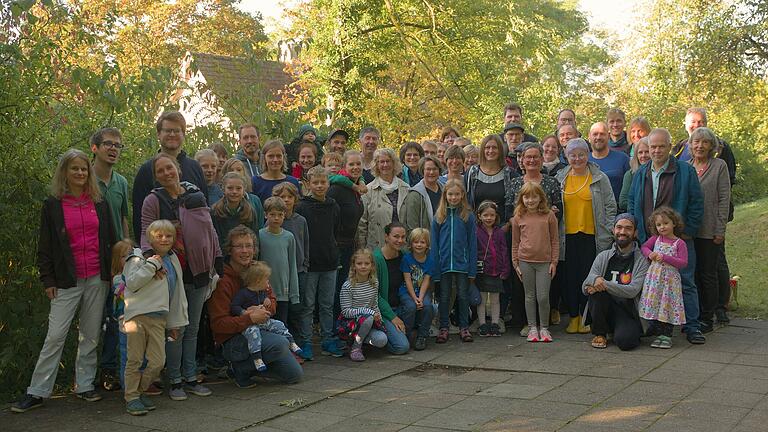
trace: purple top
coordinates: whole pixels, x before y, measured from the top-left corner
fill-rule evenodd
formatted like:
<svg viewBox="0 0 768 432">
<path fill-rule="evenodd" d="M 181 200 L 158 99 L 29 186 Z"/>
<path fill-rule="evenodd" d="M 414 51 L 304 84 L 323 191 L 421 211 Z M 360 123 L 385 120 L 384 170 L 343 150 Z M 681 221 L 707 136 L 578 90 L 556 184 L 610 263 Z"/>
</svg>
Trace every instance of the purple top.
<svg viewBox="0 0 768 432">
<path fill-rule="evenodd" d="M 481 223 L 477 223 L 477 259 L 484 262 L 483 274 L 487 276 L 499 277 L 504 280 L 509 276 L 510 272 L 509 256 L 504 231 L 498 226 L 494 227 L 490 238 L 485 228 Z"/>
<path fill-rule="evenodd" d="M 680 239 L 671 239 L 661 236 L 655 235 L 651 237 L 643 244 L 641 249 L 644 256 L 648 257 L 652 253 L 657 240 L 663 243 L 670 244 L 675 244 L 676 248 L 676 252 L 675 256 L 662 254 L 662 261 L 678 269 L 681 269 L 687 266 L 688 260 L 688 253 L 686 243 Z"/>
</svg>

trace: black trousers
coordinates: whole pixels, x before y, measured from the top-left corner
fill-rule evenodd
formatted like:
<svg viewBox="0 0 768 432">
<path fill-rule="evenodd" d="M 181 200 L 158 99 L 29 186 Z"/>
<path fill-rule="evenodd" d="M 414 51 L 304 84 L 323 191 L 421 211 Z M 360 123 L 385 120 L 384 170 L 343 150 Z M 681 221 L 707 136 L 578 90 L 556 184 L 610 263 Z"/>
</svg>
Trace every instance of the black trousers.
<svg viewBox="0 0 768 432">
<path fill-rule="evenodd" d="M 717 276 L 719 292 L 716 310 L 726 310 L 726 306 L 729 302 L 731 294 L 730 277 L 730 271 L 726 256 L 725 246 L 725 242 L 721 245 L 720 252 L 720 256 L 718 262 Z"/>
<path fill-rule="evenodd" d="M 571 318 L 581 315 L 586 305 L 587 299 L 582 290 L 582 284 L 588 275 L 596 256 L 596 251 L 595 236 L 579 232 L 575 234 L 567 234 L 565 240 L 566 244 L 565 249 L 565 283 L 562 295 L 565 297 L 568 308 L 568 312 Z"/>
<path fill-rule="evenodd" d="M 696 238 L 694 241 L 696 256 L 696 274 L 695 279 L 698 290 L 699 302 L 700 308 L 699 321 L 710 323 L 712 322 L 714 313 L 719 301 L 720 293 L 720 288 L 718 278 L 719 261 L 722 254 L 723 244 L 718 245 L 714 243 L 712 239 Z"/>
<path fill-rule="evenodd" d="M 640 338 L 642 334 L 642 326 L 632 299 L 617 299 L 604 291 L 589 295 L 589 307 L 591 318 L 591 328 L 594 335 L 604 336 L 612 331 L 614 336 L 613 341 L 620 350 L 630 350 L 640 345 Z"/>
</svg>

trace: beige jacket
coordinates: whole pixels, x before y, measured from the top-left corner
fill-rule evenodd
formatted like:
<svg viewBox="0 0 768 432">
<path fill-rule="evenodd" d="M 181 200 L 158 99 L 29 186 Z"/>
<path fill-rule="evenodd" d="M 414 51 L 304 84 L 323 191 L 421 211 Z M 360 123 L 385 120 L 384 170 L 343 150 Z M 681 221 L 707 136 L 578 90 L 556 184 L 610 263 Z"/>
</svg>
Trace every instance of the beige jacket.
<svg viewBox="0 0 768 432">
<path fill-rule="evenodd" d="M 363 213 L 359 221 L 356 235 L 358 247 L 374 250 L 384 245 L 384 227 L 392 222 L 392 215 L 393 209 L 390 201 L 386 194 L 381 187 L 380 179 L 377 177 L 372 182 L 367 185 L 368 191 L 362 197 L 363 209 Z M 395 177 L 393 181 L 397 183 L 398 198 L 397 199 L 397 214 L 400 215 L 402 210 L 403 204 L 410 188 L 409 185 L 399 178 Z"/>
</svg>

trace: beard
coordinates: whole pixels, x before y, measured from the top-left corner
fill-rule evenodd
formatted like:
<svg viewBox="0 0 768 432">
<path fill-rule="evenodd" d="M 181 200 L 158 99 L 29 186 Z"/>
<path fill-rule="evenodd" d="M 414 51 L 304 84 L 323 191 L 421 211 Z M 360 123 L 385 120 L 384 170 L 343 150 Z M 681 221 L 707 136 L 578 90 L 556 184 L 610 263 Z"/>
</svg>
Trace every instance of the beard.
<svg viewBox="0 0 768 432">
<path fill-rule="evenodd" d="M 623 237 L 621 238 L 617 238 L 616 240 L 616 244 L 622 249 L 627 247 L 632 244 L 633 241 L 634 243 L 634 239 L 629 237 Z"/>
</svg>

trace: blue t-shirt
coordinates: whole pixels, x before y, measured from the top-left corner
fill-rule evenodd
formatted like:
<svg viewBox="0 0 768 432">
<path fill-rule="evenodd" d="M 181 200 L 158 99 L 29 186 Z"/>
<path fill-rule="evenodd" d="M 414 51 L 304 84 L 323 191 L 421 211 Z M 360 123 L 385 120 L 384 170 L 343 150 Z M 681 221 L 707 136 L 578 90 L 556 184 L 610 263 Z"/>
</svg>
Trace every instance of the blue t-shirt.
<svg viewBox="0 0 768 432">
<path fill-rule="evenodd" d="M 163 266 L 166 272 L 166 278 L 168 282 L 169 290 L 169 298 L 173 297 L 178 275 L 177 274 L 170 256 L 167 253 L 163 258 Z"/>
<path fill-rule="evenodd" d="M 597 164 L 600 168 L 609 178 L 616 201 L 618 203 L 623 181 L 624 175 L 630 168 L 629 161 L 629 157 L 621 151 L 611 150 L 605 158 L 599 159 L 594 158 L 590 152 L 589 157 L 589 161 Z"/>
<path fill-rule="evenodd" d="M 400 269 L 403 273 L 410 273 L 414 291 L 417 296 L 420 294 L 420 287 L 423 280 L 426 275 L 432 275 L 434 268 L 433 261 L 429 253 L 423 263 L 416 260 L 412 253 L 406 253 L 401 260 Z M 408 295 L 408 291 L 404 281 L 400 286 L 399 293 L 401 295 Z"/>
</svg>

